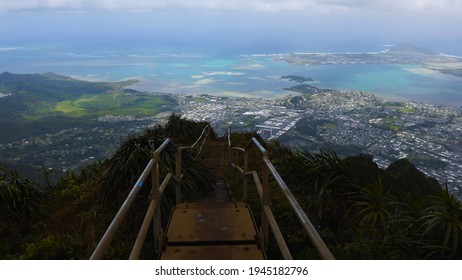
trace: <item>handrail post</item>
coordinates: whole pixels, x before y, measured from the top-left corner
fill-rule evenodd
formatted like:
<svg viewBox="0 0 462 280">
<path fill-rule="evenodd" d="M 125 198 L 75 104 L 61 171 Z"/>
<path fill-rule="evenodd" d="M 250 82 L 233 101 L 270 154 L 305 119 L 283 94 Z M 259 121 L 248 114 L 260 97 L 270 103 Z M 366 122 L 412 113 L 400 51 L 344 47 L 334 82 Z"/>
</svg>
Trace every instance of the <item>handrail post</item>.
<svg viewBox="0 0 462 280">
<path fill-rule="evenodd" d="M 231 137 L 231 126 L 229 126 L 227 131 L 228 151 L 228 165 L 231 165 L 232 161 L 232 154 Z"/>
<path fill-rule="evenodd" d="M 176 180 L 176 204 L 182 203 L 181 202 L 181 171 L 182 173 L 181 166 L 181 158 L 182 148 L 180 147 L 178 148 L 177 149 L 175 159 L 175 168 L 176 172 L 175 176 Z"/>
<path fill-rule="evenodd" d="M 155 153 L 154 156 L 155 163 L 151 172 L 152 188 L 151 193 L 152 199 L 156 199 L 158 202 L 153 216 L 153 220 L 154 248 L 156 253 L 160 253 L 160 249 L 161 217 L 160 196 L 159 183 L 159 161 L 160 157 L 159 154 Z"/>
<path fill-rule="evenodd" d="M 247 203 L 248 184 L 248 176 L 244 175 L 243 180 L 243 189 L 242 198 L 242 202 Z M 248 160 L 249 154 L 248 156 L 248 151 L 247 149 L 244 153 L 244 174 L 246 174 L 248 170 Z"/>
<path fill-rule="evenodd" d="M 268 218 L 265 213 L 264 209 L 265 205 L 269 207 L 269 172 L 268 167 L 264 161 L 263 159 L 268 157 L 268 154 L 266 150 L 262 154 L 262 200 L 261 204 L 262 208 L 262 220 L 261 224 L 263 237 L 263 245 L 266 251 L 269 241 L 269 225 Z"/>
</svg>

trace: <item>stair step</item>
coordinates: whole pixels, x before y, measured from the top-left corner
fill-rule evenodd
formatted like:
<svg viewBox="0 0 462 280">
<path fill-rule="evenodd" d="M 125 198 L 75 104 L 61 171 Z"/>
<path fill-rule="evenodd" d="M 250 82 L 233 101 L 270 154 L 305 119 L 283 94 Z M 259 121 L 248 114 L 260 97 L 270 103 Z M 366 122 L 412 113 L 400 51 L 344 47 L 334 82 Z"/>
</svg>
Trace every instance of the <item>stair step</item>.
<svg viewBox="0 0 462 280">
<path fill-rule="evenodd" d="M 238 242 L 256 242 L 256 238 L 257 234 L 255 229 L 255 225 L 249 209 L 246 207 L 244 208 L 178 208 L 174 209 L 170 219 L 170 223 L 167 230 L 167 243 L 173 243 L 177 244 L 182 242 L 190 244 L 196 242 Z"/>
<path fill-rule="evenodd" d="M 200 202 L 182 203 L 175 206 L 176 209 L 197 209 L 212 208 L 210 209 L 219 208 L 247 208 L 247 204 L 245 203 L 240 202 L 222 201 L 216 201 L 215 205 L 213 200 L 209 201 L 205 201 L 208 203 L 203 203 L 203 201 Z M 214 203 L 215 207 L 209 207 L 207 206 L 212 206 Z"/>
<path fill-rule="evenodd" d="M 205 163 L 210 172 L 216 176 L 217 180 L 214 190 L 209 196 L 193 202 L 179 204 L 174 207 L 166 230 L 164 249 L 159 258 L 167 260 L 186 260 L 193 259 L 204 260 L 208 259 L 215 260 L 235 259 L 240 260 L 252 260 L 265 259 L 265 255 L 258 246 L 258 236 L 255 223 L 250 209 L 246 203 L 233 202 L 224 179 L 224 142 L 212 142 L 209 155 Z"/>
<path fill-rule="evenodd" d="M 216 246 L 168 246 L 160 259 L 167 260 L 263 260 L 264 256 L 261 250 L 255 245 L 220 245 Z"/>
</svg>

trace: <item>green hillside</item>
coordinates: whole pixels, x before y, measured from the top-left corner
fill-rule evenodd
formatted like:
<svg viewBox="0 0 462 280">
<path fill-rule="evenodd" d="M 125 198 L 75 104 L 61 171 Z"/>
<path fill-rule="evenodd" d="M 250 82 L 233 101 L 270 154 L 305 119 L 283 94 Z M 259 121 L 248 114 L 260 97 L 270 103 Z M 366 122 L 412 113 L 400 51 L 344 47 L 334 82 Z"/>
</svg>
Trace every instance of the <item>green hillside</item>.
<svg viewBox="0 0 462 280">
<path fill-rule="evenodd" d="M 137 80 L 129 80 L 121 82 L 91 82 L 78 80 L 52 73 L 40 74 L 14 74 L 7 72 L 0 74 L 0 93 L 4 94 L 0 99 L 0 126 L 5 127 L 10 127 L 9 133 L 1 134 L 0 143 L 10 141 L 51 131 L 76 126 L 81 126 L 93 122 L 93 118 L 107 115 L 118 116 L 149 117 L 164 111 L 171 111 L 177 104 L 175 99 L 168 95 L 158 94 L 147 94 L 133 90 L 127 90 L 123 88 L 137 82 Z"/>
<path fill-rule="evenodd" d="M 372 157 L 366 155 L 350 156 L 343 159 L 331 151 L 322 151 L 316 153 L 300 150 L 293 150 L 276 142 L 265 144 L 273 163 L 337 259 L 460 259 L 462 255 L 462 243 L 460 239 L 462 232 L 462 203 L 455 195 L 451 195 L 446 188 L 442 188 L 436 180 L 426 176 L 407 160 L 403 159 L 393 163 L 385 170 L 380 168 L 372 161 Z M 273 199 L 271 203 L 275 210 L 275 215 L 294 258 L 299 259 L 315 259 L 319 256 L 303 232 L 278 188 L 274 185 L 270 191 Z M 249 198 L 256 216 L 260 215 L 258 194 L 252 185 L 252 193 Z M 233 134 L 233 143 L 239 142 L 243 145 L 253 137 L 252 133 Z M 231 170 L 229 179 L 234 181 L 233 185 L 238 197 L 242 180 Z M 270 258 L 280 258 L 275 242 L 270 242 Z M 251 160 L 249 170 L 261 170 L 260 162 Z"/>
<path fill-rule="evenodd" d="M 88 259 L 102 235 L 136 181 L 151 158 L 154 151 L 167 137 L 171 137 L 174 142 L 191 144 L 200 134 L 206 124 L 184 121 L 173 115 L 166 127 L 158 126 L 150 128 L 140 135 L 129 136 L 111 157 L 103 161 L 87 166 L 81 170 L 69 171 L 59 179 L 58 183 L 52 184 L 45 190 L 41 189 L 37 183 L 22 177 L 15 172 L 0 171 L 0 201 L 2 205 L 0 215 L 0 259 Z M 182 155 L 184 176 L 182 180 L 183 194 L 186 199 L 194 199 L 210 191 L 215 179 L 204 166 L 194 150 L 185 150 Z M 139 196 L 131 212 L 130 217 L 115 240 L 106 257 L 110 259 L 122 259 L 127 258 L 149 201 L 148 199 L 150 188 L 146 187 Z M 161 178 L 174 169 L 175 151 L 169 147 L 161 158 L 162 164 L 160 170 Z M 164 221 L 166 221 L 174 198 L 174 189 L 171 185 L 164 194 L 163 205 Z M 141 255 L 145 258 L 154 258 L 151 252 L 146 252 Z M 149 179 L 146 184 L 151 184 Z M 147 242 L 153 242 L 148 238 Z"/>
</svg>

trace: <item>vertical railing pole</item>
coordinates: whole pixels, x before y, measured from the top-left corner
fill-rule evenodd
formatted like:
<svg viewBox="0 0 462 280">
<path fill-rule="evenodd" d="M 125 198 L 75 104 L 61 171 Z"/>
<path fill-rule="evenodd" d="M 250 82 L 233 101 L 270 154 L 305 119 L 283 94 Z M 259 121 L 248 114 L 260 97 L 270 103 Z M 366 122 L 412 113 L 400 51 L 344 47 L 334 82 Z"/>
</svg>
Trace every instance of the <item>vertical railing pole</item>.
<svg viewBox="0 0 462 280">
<path fill-rule="evenodd" d="M 261 224 L 262 230 L 263 245 L 266 251 L 269 241 L 269 224 L 268 219 L 265 214 L 264 208 L 265 204 L 269 206 L 269 172 L 268 167 L 264 161 L 262 159 L 262 204 L 261 202 L 262 210 L 262 220 Z M 262 156 L 263 158 L 267 158 L 269 154 L 265 151 Z"/>
<path fill-rule="evenodd" d="M 182 203 L 181 202 L 181 171 L 182 173 L 181 166 L 181 157 L 182 149 L 179 147 L 177 150 L 175 158 L 175 162 L 176 176 L 175 174 L 176 180 L 176 204 Z"/>
<path fill-rule="evenodd" d="M 247 149 L 244 153 L 244 170 L 243 185 L 242 202 L 247 203 L 248 182 L 248 177 L 246 174 L 248 171 L 248 151 Z"/>
<path fill-rule="evenodd" d="M 230 141 L 231 137 L 231 126 L 229 126 L 227 131 L 227 135 L 228 139 L 227 138 L 228 146 L 228 165 L 231 165 L 232 161 L 232 150 L 231 139 Z"/>
<path fill-rule="evenodd" d="M 154 154 L 155 163 L 151 172 L 152 188 L 151 193 L 152 199 L 157 199 L 158 202 L 153 217 L 154 244 L 154 248 L 156 253 L 160 253 L 160 249 L 161 217 L 160 201 L 159 178 L 159 158 L 160 158 L 158 154 Z"/>
</svg>

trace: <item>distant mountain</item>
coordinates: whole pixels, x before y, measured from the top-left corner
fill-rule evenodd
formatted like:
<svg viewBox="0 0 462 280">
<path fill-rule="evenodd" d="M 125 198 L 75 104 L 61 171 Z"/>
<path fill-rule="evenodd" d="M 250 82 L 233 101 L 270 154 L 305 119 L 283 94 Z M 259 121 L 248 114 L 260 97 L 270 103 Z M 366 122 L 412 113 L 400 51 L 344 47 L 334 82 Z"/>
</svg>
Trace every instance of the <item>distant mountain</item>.
<svg viewBox="0 0 462 280">
<path fill-rule="evenodd" d="M 386 51 L 387 54 L 405 56 L 436 56 L 440 55 L 440 53 L 424 48 L 419 47 L 409 44 L 397 44 L 399 45 L 395 45 Z"/>
</svg>

